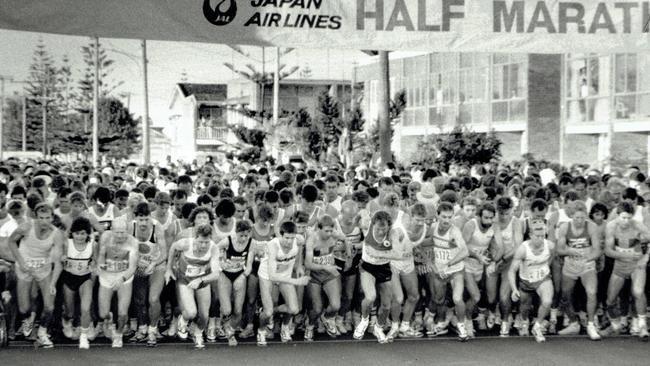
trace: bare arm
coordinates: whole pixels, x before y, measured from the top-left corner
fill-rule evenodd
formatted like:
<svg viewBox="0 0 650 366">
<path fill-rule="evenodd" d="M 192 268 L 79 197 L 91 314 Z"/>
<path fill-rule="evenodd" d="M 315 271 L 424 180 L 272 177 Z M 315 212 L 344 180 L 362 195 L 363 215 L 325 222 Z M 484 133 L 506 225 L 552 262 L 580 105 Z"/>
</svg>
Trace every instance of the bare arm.
<svg viewBox="0 0 650 366">
<path fill-rule="evenodd" d="M 591 251 L 589 255 L 586 259 L 588 261 L 593 261 L 597 259 L 601 256 L 602 252 L 601 248 L 602 248 L 600 241 L 600 237 L 597 225 L 591 222 L 587 222 L 588 231 L 591 238 L 591 243 L 592 247 Z"/>
<path fill-rule="evenodd" d="M 21 225 L 9 236 L 8 241 L 8 245 L 11 252 L 13 256 L 18 264 L 22 269 L 26 269 L 26 265 L 24 259 L 20 253 L 18 249 L 18 242 L 26 236 L 28 232 L 31 228 L 31 225 L 26 223 L 26 224 Z"/>
<path fill-rule="evenodd" d="M 462 235 L 459 230 L 452 226 L 453 227 L 449 229 L 452 230 L 451 235 L 454 239 L 459 250 L 455 256 L 448 262 L 448 266 L 452 266 L 462 261 L 469 256 L 469 252 L 466 243 Z"/>
<path fill-rule="evenodd" d="M 52 274 L 51 283 L 56 284 L 57 283 L 63 268 L 61 259 L 62 259 L 64 243 L 65 241 L 63 234 L 60 230 L 56 229 L 54 237 L 54 243 L 51 254 L 51 258 L 53 259 L 54 267 Z"/>
<path fill-rule="evenodd" d="M 575 252 L 568 248 L 567 245 L 566 237 L 568 229 L 569 223 L 562 223 L 557 231 L 557 254 L 560 256 L 566 256 L 575 255 Z"/>
<path fill-rule="evenodd" d="M 517 283 L 516 278 L 516 274 L 520 267 L 521 263 L 525 256 L 525 249 L 523 246 L 519 246 L 515 252 L 511 266 L 508 272 L 508 280 L 512 289 L 518 291 Z"/>
</svg>

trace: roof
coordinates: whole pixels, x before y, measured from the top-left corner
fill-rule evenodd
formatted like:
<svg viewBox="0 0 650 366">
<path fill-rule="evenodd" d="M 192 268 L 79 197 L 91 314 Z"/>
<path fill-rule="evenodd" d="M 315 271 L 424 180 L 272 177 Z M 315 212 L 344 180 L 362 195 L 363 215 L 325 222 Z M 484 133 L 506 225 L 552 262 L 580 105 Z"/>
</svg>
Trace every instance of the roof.
<svg viewBox="0 0 650 366">
<path fill-rule="evenodd" d="M 207 84 L 185 83 L 179 83 L 178 86 L 181 92 L 184 97 L 194 96 L 198 102 L 205 101 L 224 101 L 227 97 L 227 84 Z"/>
</svg>

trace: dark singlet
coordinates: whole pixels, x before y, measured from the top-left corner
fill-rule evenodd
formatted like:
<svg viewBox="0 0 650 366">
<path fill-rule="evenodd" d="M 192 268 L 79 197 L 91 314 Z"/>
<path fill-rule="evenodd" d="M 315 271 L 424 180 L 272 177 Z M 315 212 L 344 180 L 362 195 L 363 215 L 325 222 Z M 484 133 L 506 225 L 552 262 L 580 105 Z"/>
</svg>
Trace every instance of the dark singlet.
<svg viewBox="0 0 650 366">
<path fill-rule="evenodd" d="M 228 236 L 228 246 L 225 252 L 225 258 L 222 264 L 223 273 L 231 280 L 231 282 L 236 280 L 245 270 L 251 243 L 252 241 L 252 237 L 248 242 L 245 248 L 241 251 L 237 251 L 234 246 L 231 236 Z"/>
</svg>

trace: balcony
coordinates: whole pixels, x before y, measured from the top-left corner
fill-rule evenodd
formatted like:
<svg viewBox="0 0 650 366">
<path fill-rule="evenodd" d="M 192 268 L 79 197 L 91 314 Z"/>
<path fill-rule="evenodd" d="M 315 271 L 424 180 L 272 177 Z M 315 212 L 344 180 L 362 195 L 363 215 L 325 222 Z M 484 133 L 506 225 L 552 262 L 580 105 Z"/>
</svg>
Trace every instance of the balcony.
<svg viewBox="0 0 650 366">
<path fill-rule="evenodd" d="M 196 141 L 197 145 L 220 145 L 225 143 L 228 133 L 229 128 L 225 127 L 197 127 L 195 133 L 196 131 Z"/>
</svg>

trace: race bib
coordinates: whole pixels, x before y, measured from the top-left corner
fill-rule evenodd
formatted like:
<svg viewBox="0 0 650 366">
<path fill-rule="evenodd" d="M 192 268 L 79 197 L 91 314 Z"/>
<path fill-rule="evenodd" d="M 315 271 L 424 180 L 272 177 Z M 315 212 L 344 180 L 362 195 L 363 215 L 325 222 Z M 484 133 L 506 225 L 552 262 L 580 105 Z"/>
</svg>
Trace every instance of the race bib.
<svg viewBox="0 0 650 366">
<path fill-rule="evenodd" d="M 533 266 L 529 267 L 527 272 L 528 276 L 527 280 L 531 282 L 538 282 L 544 280 L 550 273 L 550 269 L 547 265 L 544 265 L 540 266 Z"/>
<path fill-rule="evenodd" d="M 88 271 L 90 267 L 89 265 L 89 261 L 84 259 L 72 259 L 68 258 L 65 262 L 64 265 L 64 269 L 68 271 L 81 272 Z"/>
<path fill-rule="evenodd" d="M 437 249 L 435 251 L 434 249 L 435 262 L 438 263 L 448 263 L 451 259 L 451 250 Z"/>
<path fill-rule="evenodd" d="M 33 269 L 31 270 L 43 268 L 47 262 L 47 259 L 43 258 L 37 258 L 35 259 L 26 259 L 25 264 L 27 269 Z"/>
<path fill-rule="evenodd" d="M 128 261 L 122 260 L 123 261 L 107 260 L 106 263 L 106 271 L 109 272 L 114 273 L 123 272 L 127 270 L 128 268 Z"/>
<path fill-rule="evenodd" d="M 319 256 L 314 256 L 313 258 L 313 262 L 314 264 L 323 265 L 334 265 L 334 256 L 330 254 L 329 255 Z"/>
<path fill-rule="evenodd" d="M 195 277 L 202 276 L 206 271 L 206 267 L 204 266 L 197 266 L 189 264 L 188 264 L 185 270 L 185 276 L 190 277 Z"/>
</svg>

